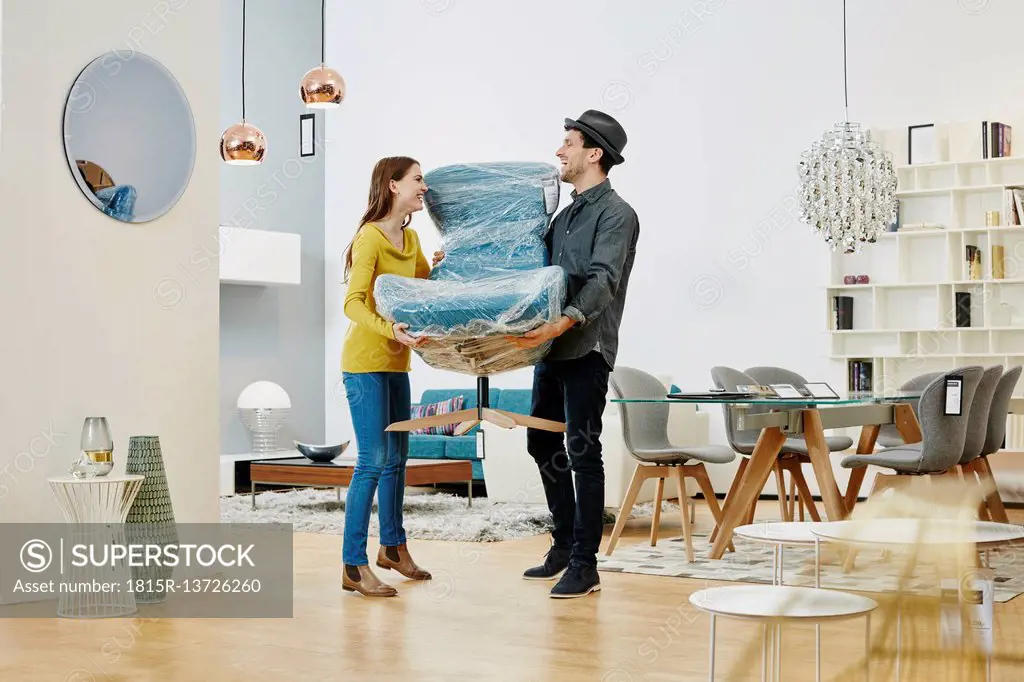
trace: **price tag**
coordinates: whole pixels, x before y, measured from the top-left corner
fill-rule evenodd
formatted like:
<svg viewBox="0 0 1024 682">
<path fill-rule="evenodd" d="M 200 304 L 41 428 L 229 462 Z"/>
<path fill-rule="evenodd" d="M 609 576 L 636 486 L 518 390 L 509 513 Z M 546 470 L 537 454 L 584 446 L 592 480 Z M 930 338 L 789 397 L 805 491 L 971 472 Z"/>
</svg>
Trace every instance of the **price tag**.
<svg viewBox="0 0 1024 682">
<path fill-rule="evenodd" d="M 945 380 L 945 415 L 956 416 L 962 415 L 962 379 L 950 377 Z"/>
</svg>

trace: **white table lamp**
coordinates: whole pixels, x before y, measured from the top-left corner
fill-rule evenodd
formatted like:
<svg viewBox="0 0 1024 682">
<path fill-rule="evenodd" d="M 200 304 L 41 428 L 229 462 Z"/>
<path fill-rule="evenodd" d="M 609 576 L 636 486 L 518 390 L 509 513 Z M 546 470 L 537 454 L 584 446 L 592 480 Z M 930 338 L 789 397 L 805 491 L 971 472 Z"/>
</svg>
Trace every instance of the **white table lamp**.
<svg viewBox="0 0 1024 682">
<path fill-rule="evenodd" d="M 247 386 L 238 397 L 237 405 L 242 421 L 252 433 L 253 452 L 257 454 L 269 453 L 279 449 L 277 445 L 277 433 L 290 413 L 291 402 L 287 393 L 281 386 L 269 381 L 257 381 Z"/>
</svg>

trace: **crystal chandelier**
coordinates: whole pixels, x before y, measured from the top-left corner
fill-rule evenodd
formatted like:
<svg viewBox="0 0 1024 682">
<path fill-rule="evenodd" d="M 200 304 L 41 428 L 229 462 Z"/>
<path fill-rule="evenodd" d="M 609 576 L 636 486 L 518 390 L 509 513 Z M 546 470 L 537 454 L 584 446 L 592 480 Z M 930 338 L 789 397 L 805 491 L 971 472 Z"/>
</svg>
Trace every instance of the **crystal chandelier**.
<svg viewBox="0 0 1024 682">
<path fill-rule="evenodd" d="M 884 151 L 858 123 L 849 123 L 848 98 L 846 94 L 846 122 L 837 123 L 801 155 L 799 167 L 800 186 L 799 191 L 800 219 L 820 233 L 833 251 L 842 248 L 845 253 L 858 253 L 864 243 L 871 243 L 896 220 L 898 208 L 896 195 L 897 179 L 890 154 Z M 844 95 L 846 91 L 846 0 L 843 4 L 844 70 Z"/>
</svg>

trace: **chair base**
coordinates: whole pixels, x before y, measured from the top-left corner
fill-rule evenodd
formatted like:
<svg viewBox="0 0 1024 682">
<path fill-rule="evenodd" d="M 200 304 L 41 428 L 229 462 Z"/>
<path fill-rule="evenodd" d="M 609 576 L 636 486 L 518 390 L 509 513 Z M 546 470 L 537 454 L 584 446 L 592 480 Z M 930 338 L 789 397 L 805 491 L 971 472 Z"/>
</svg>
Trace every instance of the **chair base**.
<svg viewBox="0 0 1024 682">
<path fill-rule="evenodd" d="M 424 428 L 458 424 L 454 435 L 458 436 L 463 435 L 482 422 L 487 422 L 506 429 L 525 427 L 554 432 L 567 432 L 565 423 L 502 410 L 493 409 L 489 405 L 489 376 L 477 377 L 477 407 L 410 420 L 404 420 L 390 424 L 385 430 L 391 432 L 413 431 Z"/>
<path fill-rule="evenodd" d="M 688 562 L 694 562 L 692 539 L 693 506 L 687 503 L 688 497 L 686 491 L 685 478 L 692 478 L 697 482 L 715 520 L 717 529 L 722 520 L 722 511 L 703 463 L 683 464 L 651 464 L 638 462 L 625 497 L 621 506 L 605 552 L 609 556 L 613 553 L 626 522 L 634 506 L 642 486 L 647 479 L 657 478 L 657 487 L 654 501 L 650 537 L 652 546 L 656 545 L 658 539 L 661 509 L 665 479 L 671 476 L 675 478 L 678 489 L 682 530 Z M 730 542 L 729 550 L 736 551 Z"/>
</svg>

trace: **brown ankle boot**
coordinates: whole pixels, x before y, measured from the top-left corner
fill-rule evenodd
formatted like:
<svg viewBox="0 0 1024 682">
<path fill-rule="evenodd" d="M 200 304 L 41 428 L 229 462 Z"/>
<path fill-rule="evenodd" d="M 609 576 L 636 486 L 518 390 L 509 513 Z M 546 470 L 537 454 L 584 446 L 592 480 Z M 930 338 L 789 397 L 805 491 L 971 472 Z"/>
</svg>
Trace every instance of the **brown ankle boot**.
<svg viewBox="0 0 1024 682">
<path fill-rule="evenodd" d="M 377 577 L 367 565 L 355 566 L 345 564 L 343 568 L 342 588 L 346 591 L 356 591 L 366 596 L 379 597 L 388 597 L 397 595 L 397 589 L 381 581 Z"/>
<path fill-rule="evenodd" d="M 408 578 L 415 580 L 428 580 L 432 577 L 430 573 L 420 568 L 412 558 L 405 543 L 397 546 L 381 546 L 378 553 L 377 566 L 387 569 L 394 569 Z"/>
</svg>

